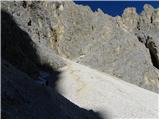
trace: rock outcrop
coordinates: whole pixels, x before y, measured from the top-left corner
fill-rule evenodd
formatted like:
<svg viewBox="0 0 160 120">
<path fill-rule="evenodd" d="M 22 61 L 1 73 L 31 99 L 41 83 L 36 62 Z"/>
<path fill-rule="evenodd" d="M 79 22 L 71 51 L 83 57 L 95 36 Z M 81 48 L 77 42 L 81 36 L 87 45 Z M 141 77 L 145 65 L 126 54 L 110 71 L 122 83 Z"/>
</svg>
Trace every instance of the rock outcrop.
<svg viewBox="0 0 160 120">
<path fill-rule="evenodd" d="M 73 2 L 36 2 L 32 1 L 28 2 L 25 1 L 21 2 L 2 2 L 2 9 L 12 14 L 15 19 L 21 28 L 29 34 L 38 47 L 42 48 L 40 50 L 44 54 L 39 58 L 43 60 L 44 56 L 56 55 L 56 54 L 86 65 L 99 70 L 120 78 L 128 82 L 132 83 L 149 90 L 153 91 L 158 92 L 158 60 L 159 62 L 158 55 L 158 23 L 159 25 L 158 16 L 158 9 L 155 9 L 149 5 L 144 5 L 144 10 L 139 16 L 136 12 L 135 8 L 127 8 L 124 12 L 122 16 L 112 17 L 108 15 L 103 13 L 100 9 L 96 12 L 92 12 L 90 8 L 86 6 L 77 5 Z M 59 62 L 57 67 L 64 66 L 63 62 Z M 51 52 L 48 53 L 43 51 L 44 48 Z M 46 57 L 50 64 L 53 58 L 49 59 Z M 54 63 L 56 63 L 59 58 L 57 58 Z"/>
<path fill-rule="evenodd" d="M 151 5 L 147 4 L 145 4 L 144 7 L 144 11 L 139 15 L 137 15 L 135 8 L 129 8 L 125 9 L 121 19 L 118 19 L 118 21 L 119 25 L 123 28 L 125 28 L 133 34 L 135 34 L 136 37 L 137 35 L 138 40 L 142 43 L 149 49 L 151 58 L 152 59 L 152 63 L 155 67 L 159 69 L 159 46 L 158 42 L 159 38 L 159 9 L 154 9 Z"/>
</svg>

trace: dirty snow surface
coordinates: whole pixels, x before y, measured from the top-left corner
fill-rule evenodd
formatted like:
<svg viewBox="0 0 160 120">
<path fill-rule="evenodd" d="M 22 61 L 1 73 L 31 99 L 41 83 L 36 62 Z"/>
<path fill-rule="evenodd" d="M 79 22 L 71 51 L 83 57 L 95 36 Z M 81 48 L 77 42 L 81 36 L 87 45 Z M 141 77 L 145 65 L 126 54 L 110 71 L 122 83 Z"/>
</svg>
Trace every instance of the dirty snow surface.
<svg viewBox="0 0 160 120">
<path fill-rule="evenodd" d="M 98 71 L 77 63 L 70 61 L 67 60 L 67 65 L 59 70 L 63 71 L 62 72 L 61 77 L 57 84 L 57 88 L 59 92 L 71 101 L 81 107 L 88 109 L 92 109 L 95 111 L 99 112 L 102 116 L 104 118 L 158 118 L 158 94 L 139 87 L 135 85 L 131 84 L 119 79 L 104 73 Z"/>
</svg>

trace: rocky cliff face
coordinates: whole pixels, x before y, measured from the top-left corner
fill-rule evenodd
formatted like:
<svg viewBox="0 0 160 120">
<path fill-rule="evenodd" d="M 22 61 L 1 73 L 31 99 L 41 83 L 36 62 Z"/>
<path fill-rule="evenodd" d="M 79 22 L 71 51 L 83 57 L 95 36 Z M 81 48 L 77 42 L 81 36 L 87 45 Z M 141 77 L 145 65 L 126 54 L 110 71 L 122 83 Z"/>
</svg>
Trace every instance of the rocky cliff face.
<svg viewBox="0 0 160 120">
<path fill-rule="evenodd" d="M 1 20 L 2 24 L 1 28 L 2 32 L 1 31 L 2 36 L 1 39 L 2 47 L 1 78 L 1 108 L 1 117 L 4 118 L 42 118 L 69 118 L 86 118 L 84 119 L 91 118 L 101 118 L 99 114 L 92 111 L 93 110 L 88 110 L 81 108 L 74 104 L 64 97 L 58 93 L 55 89 L 55 84 L 58 79 L 59 81 L 59 76 L 60 72 L 54 69 L 56 65 L 64 65 L 60 58 L 55 56 L 49 53 L 48 49 L 43 49 L 42 53 L 39 52 L 38 47 L 32 40 L 27 33 L 20 28 L 15 22 L 11 15 L 1 10 Z M 39 56 L 48 58 L 47 60 L 43 59 L 39 60 Z M 51 80 L 49 83 L 48 77 L 44 74 L 51 75 L 50 80 Z M 54 63 L 54 60 L 58 61 L 53 65 L 50 63 Z M 60 62 L 62 64 L 55 64 Z M 48 59 L 53 61 L 47 61 Z"/>
<path fill-rule="evenodd" d="M 136 37 L 137 35 L 138 40 L 146 46 L 146 48 L 148 48 L 150 52 L 152 63 L 156 68 L 159 68 L 159 48 L 158 50 L 159 46 L 158 42 L 159 38 L 158 34 L 159 32 L 159 9 L 155 9 L 151 6 L 147 4 L 145 5 L 144 6 L 144 11 L 139 15 L 137 15 L 135 8 L 129 8 L 125 10 L 122 16 L 122 18 L 118 19 L 118 21 L 119 25 L 123 28 L 125 28 L 133 34 L 135 34 Z"/>
<path fill-rule="evenodd" d="M 101 71 L 105 72 L 129 82 L 158 93 L 158 68 L 159 64 L 158 53 L 158 38 L 159 38 L 158 34 L 159 30 L 158 25 L 159 24 L 158 15 L 159 10 L 154 8 L 149 5 L 144 5 L 144 10 L 139 16 L 136 12 L 135 8 L 126 8 L 122 16 L 112 17 L 104 13 L 100 10 L 92 12 L 89 7 L 85 6 L 77 5 L 72 2 L 24 2 L 2 2 L 2 9 L 10 13 L 15 19 L 21 28 L 29 34 L 33 41 L 37 46 L 39 54 L 40 60 L 52 64 L 57 67 L 60 67 L 64 65 L 63 62 L 59 62 L 58 55 L 86 65 Z"/>
</svg>

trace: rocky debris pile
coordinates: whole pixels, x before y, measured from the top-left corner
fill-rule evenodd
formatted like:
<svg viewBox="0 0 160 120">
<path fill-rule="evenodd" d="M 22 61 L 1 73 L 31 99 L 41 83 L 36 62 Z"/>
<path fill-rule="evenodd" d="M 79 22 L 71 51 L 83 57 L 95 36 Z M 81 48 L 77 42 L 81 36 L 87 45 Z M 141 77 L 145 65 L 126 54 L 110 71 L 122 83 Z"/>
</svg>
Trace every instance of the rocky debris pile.
<svg viewBox="0 0 160 120">
<path fill-rule="evenodd" d="M 26 2 L 2 2 L 2 9 L 8 12 L 13 15 L 15 19 L 21 28 L 29 34 L 37 46 L 41 46 L 40 49 L 44 53 L 39 55 L 41 59 L 43 59 L 42 55 L 47 56 L 53 55 L 56 56 L 56 54 L 62 57 L 68 58 L 75 61 L 112 75 L 139 86 L 152 91 L 158 92 L 158 83 L 159 79 L 158 74 L 158 38 L 159 38 L 158 34 L 159 30 L 158 26 L 159 22 L 158 17 L 158 9 L 155 9 L 149 5 L 144 5 L 144 10 L 139 16 L 136 12 L 135 8 L 129 8 L 125 9 L 122 16 L 112 17 L 103 13 L 99 8 L 97 12 L 92 12 L 88 6 L 77 5 L 73 2 L 36 2 L 34 1 Z M 63 66 L 63 62 L 58 63 L 58 67 Z M 43 51 L 43 48 L 49 49 L 50 52 Z M 52 61 L 52 58 L 48 59 L 48 56 L 45 61 L 49 60 L 49 63 Z M 54 60 L 55 64 L 60 58 Z"/>
</svg>

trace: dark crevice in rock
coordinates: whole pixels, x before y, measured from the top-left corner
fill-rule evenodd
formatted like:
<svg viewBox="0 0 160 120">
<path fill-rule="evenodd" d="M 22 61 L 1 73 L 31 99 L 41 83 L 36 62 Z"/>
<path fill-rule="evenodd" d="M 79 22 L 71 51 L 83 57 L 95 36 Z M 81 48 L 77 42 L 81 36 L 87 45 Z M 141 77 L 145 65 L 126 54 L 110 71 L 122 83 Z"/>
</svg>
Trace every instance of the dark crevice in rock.
<svg viewBox="0 0 160 120">
<path fill-rule="evenodd" d="M 139 36 L 137 36 L 137 37 L 139 41 L 139 42 L 144 43 L 144 39 Z"/>
<path fill-rule="evenodd" d="M 92 31 L 94 31 L 94 26 L 92 26 Z"/>
<path fill-rule="evenodd" d="M 29 20 L 28 25 L 29 26 L 31 26 L 31 20 Z"/>
<path fill-rule="evenodd" d="M 145 46 L 146 44 L 146 48 L 148 48 L 150 53 L 151 59 L 153 66 L 157 68 L 158 70 L 159 68 L 159 59 L 157 55 L 157 52 L 156 47 L 154 42 L 150 41 L 149 42 L 150 37 L 147 37 L 147 40 Z"/>
<path fill-rule="evenodd" d="M 159 62 L 156 57 L 154 53 L 149 49 L 150 54 L 153 66 L 157 68 L 158 70 L 159 68 Z"/>
<path fill-rule="evenodd" d="M 22 5 L 25 9 L 27 6 L 27 2 L 25 1 L 23 1 Z"/>
<path fill-rule="evenodd" d="M 151 23 L 153 23 L 153 17 L 149 18 L 151 19 Z"/>
<path fill-rule="evenodd" d="M 144 44 L 147 49 L 149 49 L 149 51 L 151 59 L 153 66 L 157 68 L 158 70 L 159 68 L 159 59 L 157 55 L 157 51 L 155 47 L 155 43 L 152 41 L 149 40 L 152 39 L 150 36 L 148 36 L 145 38 L 143 38 L 139 36 L 137 36 L 137 37 L 139 41 L 140 42 Z"/>
<path fill-rule="evenodd" d="M 137 25 L 137 29 L 140 30 L 140 22 L 138 20 Z"/>
<path fill-rule="evenodd" d="M 54 28 L 53 30 L 53 34 L 55 38 L 54 41 L 57 42 L 58 41 L 58 37 L 57 32 Z"/>
</svg>

